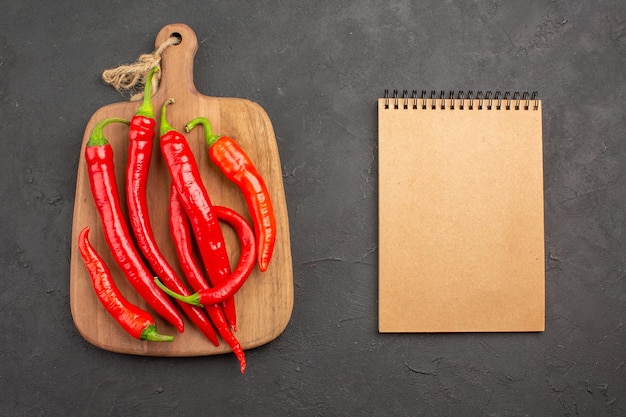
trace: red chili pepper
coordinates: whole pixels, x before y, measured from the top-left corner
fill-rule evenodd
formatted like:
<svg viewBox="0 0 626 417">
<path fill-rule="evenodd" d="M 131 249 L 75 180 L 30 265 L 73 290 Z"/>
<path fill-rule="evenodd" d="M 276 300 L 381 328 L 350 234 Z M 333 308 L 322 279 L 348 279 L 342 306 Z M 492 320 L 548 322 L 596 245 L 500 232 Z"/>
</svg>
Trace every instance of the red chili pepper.
<svg viewBox="0 0 626 417">
<path fill-rule="evenodd" d="M 180 332 L 184 331 L 184 323 L 182 317 L 170 300 L 155 284 L 153 276 L 143 262 L 133 242 L 121 209 L 115 176 L 112 148 L 103 133 L 104 127 L 110 123 L 116 122 L 128 124 L 127 120 L 113 118 L 103 120 L 96 124 L 86 145 L 85 152 L 91 190 L 95 204 L 101 219 L 105 239 L 117 264 L 131 284 L 152 308 Z"/>
<path fill-rule="evenodd" d="M 218 285 L 226 280 L 231 274 L 230 265 L 222 231 L 213 209 L 208 193 L 202 182 L 195 158 L 185 137 L 174 129 L 168 122 L 166 116 L 166 107 L 173 102 L 171 98 L 164 103 L 161 112 L 160 134 L 161 133 L 160 143 L 162 154 L 172 178 L 172 182 L 176 188 L 181 202 L 189 219 L 198 244 L 200 254 L 212 285 Z M 236 330 L 236 312 L 234 298 L 222 300 L 225 315 L 230 325 Z"/>
<path fill-rule="evenodd" d="M 187 280 L 194 289 L 198 291 L 209 287 L 204 279 L 202 271 L 195 261 L 192 252 L 192 237 L 188 220 L 179 199 L 178 192 L 173 184 L 171 188 L 169 209 L 170 215 L 169 224 L 179 261 Z M 211 320 L 216 327 L 220 335 L 227 343 L 231 348 L 239 361 L 241 373 L 245 372 L 246 365 L 245 354 L 239 342 L 231 331 L 223 312 L 219 305 L 213 304 L 205 307 Z M 218 218 L 220 218 L 219 207 L 214 207 L 217 211 Z"/>
<path fill-rule="evenodd" d="M 151 98 L 151 92 L 152 78 L 159 67 L 154 67 L 148 75 L 145 85 L 143 103 L 130 121 L 128 157 L 126 173 L 126 197 L 131 227 L 138 245 L 146 260 L 156 274 L 169 286 L 184 294 L 190 293 L 163 255 L 156 242 L 150 221 L 146 191 L 152 154 L 156 123 Z M 201 309 L 179 302 L 182 310 L 198 328 L 215 346 L 219 345 L 216 333 L 210 322 Z"/>
<path fill-rule="evenodd" d="M 276 222 L 271 198 L 264 180 L 249 157 L 239 145 L 231 138 L 213 134 L 211 125 L 208 119 L 203 117 L 199 117 L 192 120 L 185 126 L 185 130 L 189 132 L 200 123 L 204 127 L 209 156 L 211 160 L 223 173 L 230 181 L 237 185 L 242 192 L 252 217 L 257 243 L 259 269 L 263 272 L 267 270 L 274 248 L 276 237 Z"/>
<path fill-rule="evenodd" d="M 132 336 L 141 340 L 165 342 L 173 341 L 175 337 L 168 335 L 162 335 L 157 332 L 155 322 L 151 314 L 131 303 L 122 295 L 111 276 L 109 269 L 91 244 L 88 239 L 89 227 L 85 227 L 79 234 L 78 241 L 79 250 L 90 275 L 96 295 L 109 314 Z"/>
<path fill-rule="evenodd" d="M 223 283 L 213 288 L 204 288 L 191 295 L 183 296 L 172 291 L 155 278 L 155 282 L 164 292 L 177 299 L 200 307 L 214 305 L 232 297 L 241 287 L 246 281 L 255 266 L 256 258 L 255 237 L 252 229 L 241 215 L 227 208 L 219 206 L 214 206 L 213 210 L 220 220 L 226 221 L 235 231 L 240 241 L 241 249 L 240 257 L 237 265 L 230 278 Z"/>
</svg>

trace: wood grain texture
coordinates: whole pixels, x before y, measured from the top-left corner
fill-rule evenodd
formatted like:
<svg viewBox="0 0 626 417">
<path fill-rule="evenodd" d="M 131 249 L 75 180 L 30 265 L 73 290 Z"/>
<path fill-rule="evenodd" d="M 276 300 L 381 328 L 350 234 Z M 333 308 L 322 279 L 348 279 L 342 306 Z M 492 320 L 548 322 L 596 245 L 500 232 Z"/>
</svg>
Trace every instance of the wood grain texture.
<svg viewBox="0 0 626 417">
<path fill-rule="evenodd" d="M 185 123 L 196 116 L 206 116 L 211 120 L 214 132 L 233 137 L 249 155 L 266 181 L 273 201 L 277 223 L 277 240 L 273 257 L 268 270 L 262 274 L 256 266 L 251 276 L 235 297 L 238 314 L 238 330 L 235 335 L 246 350 L 269 342 L 280 335 L 289 321 L 293 305 L 293 280 L 287 211 L 278 150 L 271 122 L 263 109 L 257 104 L 245 99 L 208 97 L 199 93 L 193 83 L 193 59 L 198 45 L 195 33 L 185 24 L 172 24 L 163 28 L 156 37 L 155 45 L 159 45 L 172 34 L 178 33 L 182 39 L 180 44 L 167 48 L 162 55 L 160 88 L 152 99 L 158 121 L 162 104 L 169 98 L 174 98 L 176 102 L 168 107 L 168 122 L 183 133 Z M 132 118 L 140 103 L 123 102 L 105 106 L 95 112 L 86 126 L 79 162 L 73 222 L 70 276 L 70 302 L 73 319 L 78 330 L 87 341 L 103 349 L 122 353 L 157 356 L 193 356 L 210 355 L 230 352 L 228 345 L 222 341 L 218 347 L 213 346 L 186 318 L 184 334 L 177 334 L 175 329 L 151 311 L 126 280 L 112 258 L 103 236 L 101 223 L 92 199 L 84 157 L 85 144 L 93 127 L 98 121 L 108 117 Z M 173 343 L 154 343 L 139 341 L 129 336 L 107 313 L 97 300 L 87 272 L 77 248 L 77 236 L 84 226 L 91 226 L 90 239 L 109 267 L 119 288 L 128 299 L 153 313 L 160 333 L 176 335 Z M 156 135 L 148 185 L 148 201 L 151 221 L 157 241 L 163 253 L 182 278 L 182 274 L 169 233 L 167 212 L 170 177 L 160 153 L 158 135 Z M 195 154 L 202 177 L 213 204 L 227 206 L 250 218 L 244 199 L 237 187 L 230 183 L 209 161 L 201 127 L 186 135 Z M 124 183 L 127 154 L 127 126 L 114 124 L 105 128 L 105 134 L 114 149 L 116 172 L 122 205 L 125 211 Z M 228 226 L 223 226 L 227 246 L 233 268 L 239 258 L 239 246 L 236 236 Z"/>
</svg>

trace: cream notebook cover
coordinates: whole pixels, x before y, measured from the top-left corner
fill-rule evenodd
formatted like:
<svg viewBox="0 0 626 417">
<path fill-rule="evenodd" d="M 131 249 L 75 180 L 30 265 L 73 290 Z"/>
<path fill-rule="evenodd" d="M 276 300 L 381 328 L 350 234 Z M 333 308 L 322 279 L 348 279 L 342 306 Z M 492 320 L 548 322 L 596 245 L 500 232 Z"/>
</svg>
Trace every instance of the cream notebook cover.
<svg viewBox="0 0 626 417">
<path fill-rule="evenodd" d="M 466 93 L 409 94 L 405 91 L 401 96 L 396 92 L 378 100 L 379 144 L 379 332 L 506 332 L 543 331 L 545 323 L 543 173 L 542 148 L 542 104 L 535 94 Z"/>
</svg>

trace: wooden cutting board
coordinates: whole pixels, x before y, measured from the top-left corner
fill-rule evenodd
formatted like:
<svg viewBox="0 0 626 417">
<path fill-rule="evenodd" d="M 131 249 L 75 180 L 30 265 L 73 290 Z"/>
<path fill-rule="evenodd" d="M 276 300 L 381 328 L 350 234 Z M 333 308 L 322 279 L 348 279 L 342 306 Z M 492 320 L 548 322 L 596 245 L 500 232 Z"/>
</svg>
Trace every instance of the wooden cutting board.
<svg viewBox="0 0 626 417">
<path fill-rule="evenodd" d="M 176 102 L 168 107 L 168 120 L 173 127 L 183 133 L 186 121 L 198 116 L 207 116 L 212 123 L 215 133 L 231 136 L 247 152 L 266 181 L 273 202 L 277 224 L 277 239 L 272 260 L 267 271 L 259 272 L 258 266 L 235 297 L 238 329 L 235 334 L 244 349 L 254 348 L 271 341 L 280 335 L 288 323 L 293 305 L 293 280 L 288 221 L 280 161 L 272 125 L 265 111 L 257 104 L 245 99 L 209 97 L 198 93 L 193 82 L 193 61 L 198 45 L 195 33 L 185 24 L 172 24 L 163 28 L 156 37 L 155 45 L 159 45 L 172 36 L 180 37 L 181 42 L 165 49 L 162 55 L 160 87 L 152 99 L 158 121 L 162 104 L 169 98 L 174 98 Z M 194 356 L 220 354 L 230 352 L 228 345 L 222 340 L 218 348 L 213 345 L 186 318 L 184 333 L 180 334 L 151 310 L 128 283 L 112 258 L 103 236 L 101 224 L 90 190 L 84 155 L 85 145 L 96 122 L 108 117 L 131 119 L 139 106 L 140 102 L 121 102 L 102 107 L 94 113 L 87 124 L 80 152 L 73 221 L 70 278 L 70 302 L 73 319 L 80 334 L 92 344 L 106 350 L 130 354 L 161 356 Z M 96 298 L 90 279 L 77 247 L 77 236 L 84 226 L 91 226 L 90 239 L 109 267 L 120 290 L 130 301 L 153 313 L 160 333 L 174 335 L 176 340 L 170 344 L 139 341 L 129 336 L 108 314 Z M 163 253 L 182 278 L 182 274 L 169 233 L 168 222 L 169 174 L 161 156 L 157 134 L 155 140 L 148 184 L 148 198 L 151 221 L 157 241 Z M 197 128 L 186 136 L 196 156 L 203 180 L 213 204 L 227 206 L 250 218 L 245 202 L 238 188 L 229 182 L 209 160 L 204 139 L 203 129 Z M 116 173 L 122 206 L 125 211 L 124 183 L 128 141 L 126 125 L 113 124 L 105 127 L 105 134 L 114 149 Z M 234 268 L 239 256 L 239 246 L 236 236 L 225 224 L 223 228 L 231 263 Z"/>
</svg>

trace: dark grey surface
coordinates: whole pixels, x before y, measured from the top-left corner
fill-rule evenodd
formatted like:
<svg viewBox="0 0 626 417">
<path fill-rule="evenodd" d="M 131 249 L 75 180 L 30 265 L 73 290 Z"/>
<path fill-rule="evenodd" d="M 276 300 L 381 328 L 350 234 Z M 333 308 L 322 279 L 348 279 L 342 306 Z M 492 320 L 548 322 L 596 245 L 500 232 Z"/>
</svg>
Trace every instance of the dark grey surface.
<svg viewBox="0 0 626 417">
<path fill-rule="evenodd" d="M 626 354 L 625 343 L 626 267 L 626 4 L 621 0 L 577 2 L 556 0 L 508 1 L 320 1 L 148 2 L 59 2 L 3 1 L 0 16 L 0 234 L 0 415 L 5 416 L 358 416 L 626 416 Z M 99 350 L 82 339 L 73 326 L 69 306 L 69 251 L 76 171 L 80 145 L 86 121 L 98 107 L 125 99 L 100 81 L 101 70 L 128 62 L 153 49 L 154 37 L 165 24 L 184 22 L 196 31 L 200 44 L 195 64 L 195 84 L 203 94 L 249 98 L 261 104 L 273 120 L 282 162 L 292 241 L 295 300 L 291 321 L 283 334 L 272 343 L 248 352 L 249 370 L 240 376 L 233 356 L 169 359 L 126 356 Z M 377 99 L 385 89 L 537 90 L 544 101 L 545 201 L 547 325 L 544 334 L 381 335 L 377 333 Z"/>
</svg>

